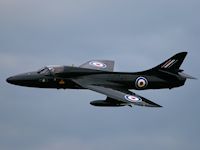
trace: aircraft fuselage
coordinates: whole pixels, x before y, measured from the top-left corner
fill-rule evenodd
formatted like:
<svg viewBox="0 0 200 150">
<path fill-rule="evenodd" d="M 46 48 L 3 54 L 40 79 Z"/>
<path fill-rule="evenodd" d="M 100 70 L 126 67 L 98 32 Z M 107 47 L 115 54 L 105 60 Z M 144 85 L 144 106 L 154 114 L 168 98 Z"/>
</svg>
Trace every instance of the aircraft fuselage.
<svg viewBox="0 0 200 150">
<path fill-rule="evenodd" d="M 150 69 L 144 71 L 138 72 L 114 72 L 114 61 L 110 60 L 90 60 L 83 64 L 78 67 L 70 66 L 48 66 L 43 68 L 38 71 L 34 72 L 30 72 L 23 74 L 13 76 L 7 79 L 7 82 L 12 84 L 29 87 L 45 88 L 68 89 L 87 89 L 106 95 L 106 99 L 102 100 L 95 100 L 90 102 L 91 105 L 96 106 L 112 107 L 129 106 L 135 105 L 139 106 L 152 107 L 162 107 L 162 106 L 129 90 L 132 89 L 139 90 L 152 89 L 175 88 L 184 85 L 186 79 L 196 79 L 191 76 L 184 73 L 180 67 L 183 61 L 187 54 L 187 52 L 181 52 L 171 57 L 162 63 Z"/>
<path fill-rule="evenodd" d="M 73 79 L 80 78 L 80 77 L 86 80 L 85 82 L 90 82 L 94 80 L 96 81 L 95 85 L 97 85 L 109 87 L 121 88 L 125 87 L 129 89 L 143 90 L 146 89 L 153 89 L 172 88 L 182 86 L 185 82 L 185 78 L 179 78 L 175 76 L 170 78 L 166 77 L 164 73 L 160 72 L 159 74 L 152 71 L 152 74 L 150 75 L 148 70 L 148 73 L 144 72 L 129 73 L 119 72 L 109 72 L 105 71 L 95 70 L 84 68 L 68 66 L 63 66 L 62 71 L 56 72 L 54 72 L 47 67 L 46 66 L 47 71 L 42 73 L 40 72 L 30 72 L 14 76 L 7 79 L 7 82 L 17 85 L 30 87 L 45 88 L 68 89 L 84 89 L 73 81 Z"/>
</svg>

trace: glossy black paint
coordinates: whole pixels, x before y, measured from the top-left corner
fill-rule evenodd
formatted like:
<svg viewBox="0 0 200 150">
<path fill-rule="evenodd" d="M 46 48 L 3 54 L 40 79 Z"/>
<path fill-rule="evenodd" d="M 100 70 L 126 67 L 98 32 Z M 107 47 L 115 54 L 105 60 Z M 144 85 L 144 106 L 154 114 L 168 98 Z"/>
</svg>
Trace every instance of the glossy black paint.
<svg viewBox="0 0 200 150">
<path fill-rule="evenodd" d="M 85 78 L 86 83 L 91 81 L 89 80 L 96 80 L 96 85 L 106 86 L 111 87 L 116 87 L 140 90 L 148 89 L 152 89 L 171 88 L 178 87 L 184 85 L 186 79 L 184 78 L 179 78 L 179 79 L 175 76 L 167 76 L 165 77 L 162 73 L 154 73 L 150 74 L 150 72 L 127 73 L 119 72 L 107 72 L 82 68 L 66 66 L 63 72 L 55 73 L 56 74 L 51 73 L 47 75 L 41 74 L 37 72 L 31 72 L 10 77 L 7 80 L 8 83 L 21 86 L 33 87 L 44 88 L 55 88 L 59 89 L 61 88 L 66 89 L 70 88 L 71 89 L 83 89 L 72 80 L 81 77 Z M 143 77 L 147 79 L 148 83 L 148 85 L 144 88 L 140 88 L 136 87 L 136 79 L 139 77 Z"/>
<path fill-rule="evenodd" d="M 114 66 L 114 61 L 109 60 L 105 60 L 89 61 L 85 63 L 79 67 L 67 66 L 50 66 L 42 68 L 38 71 L 25 73 L 10 77 L 7 80 L 8 83 L 21 86 L 41 88 L 69 89 L 89 89 L 98 92 L 107 96 L 106 100 L 93 101 L 89 104 L 96 106 L 114 106 L 116 107 L 134 104 L 134 105 L 152 107 L 161 107 L 161 106 L 149 100 L 130 91 L 130 89 L 138 90 L 155 89 L 161 89 L 166 88 L 170 89 L 184 85 L 187 78 L 194 79 L 193 77 L 186 74 L 180 68 L 181 65 L 184 59 L 188 52 L 182 52 L 173 56 L 154 68 L 145 71 L 137 72 L 113 72 Z"/>
</svg>

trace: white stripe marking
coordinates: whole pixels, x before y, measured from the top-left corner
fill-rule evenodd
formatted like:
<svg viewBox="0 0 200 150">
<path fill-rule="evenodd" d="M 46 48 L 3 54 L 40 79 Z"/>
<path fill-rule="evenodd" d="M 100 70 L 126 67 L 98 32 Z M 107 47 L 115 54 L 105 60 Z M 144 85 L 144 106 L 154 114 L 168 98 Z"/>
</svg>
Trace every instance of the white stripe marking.
<svg viewBox="0 0 200 150">
<path fill-rule="evenodd" d="M 170 62 L 172 61 L 170 60 L 168 60 L 164 65 L 163 64 L 161 68 L 163 68 Z"/>
<path fill-rule="evenodd" d="M 168 68 L 172 67 L 178 60 L 177 60 L 171 64 Z"/>
<path fill-rule="evenodd" d="M 173 60 L 171 61 L 164 66 L 164 68 L 168 68 L 171 64 L 175 62 L 177 60 Z"/>
</svg>

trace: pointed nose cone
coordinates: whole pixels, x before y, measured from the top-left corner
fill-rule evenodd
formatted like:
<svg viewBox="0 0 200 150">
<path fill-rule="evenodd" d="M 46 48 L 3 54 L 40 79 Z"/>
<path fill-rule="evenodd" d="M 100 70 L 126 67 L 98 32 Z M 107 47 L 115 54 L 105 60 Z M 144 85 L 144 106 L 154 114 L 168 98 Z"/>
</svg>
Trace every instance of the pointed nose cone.
<svg viewBox="0 0 200 150">
<path fill-rule="evenodd" d="M 28 72 L 30 73 L 17 74 L 19 75 L 12 76 L 6 79 L 7 82 L 11 84 L 22 86 L 35 86 L 35 83 L 36 85 L 38 80 L 39 82 L 40 76 L 38 76 L 38 74 L 34 72 Z"/>
<path fill-rule="evenodd" d="M 15 77 L 10 77 L 6 79 L 7 82 L 11 84 L 14 84 L 16 81 Z"/>
</svg>

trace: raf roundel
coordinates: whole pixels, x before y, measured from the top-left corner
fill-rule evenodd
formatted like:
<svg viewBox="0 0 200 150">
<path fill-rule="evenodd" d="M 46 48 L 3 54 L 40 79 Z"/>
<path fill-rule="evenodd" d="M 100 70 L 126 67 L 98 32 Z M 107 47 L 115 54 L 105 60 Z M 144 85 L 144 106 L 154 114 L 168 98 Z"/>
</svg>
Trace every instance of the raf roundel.
<svg viewBox="0 0 200 150">
<path fill-rule="evenodd" d="M 135 82 L 136 87 L 139 88 L 145 88 L 148 84 L 148 82 L 146 78 L 144 77 L 138 77 Z"/>
<path fill-rule="evenodd" d="M 138 102 L 142 101 L 142 99 L 138 97 L 131 95 L 125 95 L 125 99 L 131 102 Z"/>
<path fill-rule="evenodd" d="M 106 68 L 107 66 L 107 65 L 101 62 L 95 61 L 91 61 L 89 64 L 96 67 L 101 68 Z"/>
</svg>

